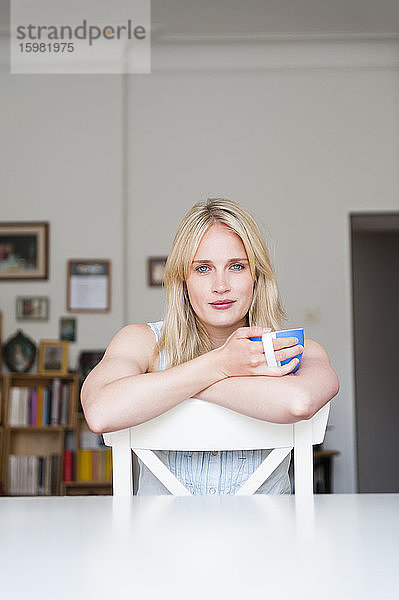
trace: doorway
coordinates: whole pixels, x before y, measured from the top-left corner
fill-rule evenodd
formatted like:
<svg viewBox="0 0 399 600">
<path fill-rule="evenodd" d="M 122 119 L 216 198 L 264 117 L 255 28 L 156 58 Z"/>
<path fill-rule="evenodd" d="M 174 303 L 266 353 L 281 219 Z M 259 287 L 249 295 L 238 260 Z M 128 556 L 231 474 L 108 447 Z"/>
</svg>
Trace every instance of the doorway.
<svg viewBox="0 0 399 600">
<path fill-rule="evenodd" d="M 359 493 L 399 493 L 399 469 L 398 465 L 399 449 L 399 225 L 399 213 L 389 213 L 372 214 L 350 214 L 351 238 L 354 357 L 357 442 L 357 473 Z"/>
</svg>

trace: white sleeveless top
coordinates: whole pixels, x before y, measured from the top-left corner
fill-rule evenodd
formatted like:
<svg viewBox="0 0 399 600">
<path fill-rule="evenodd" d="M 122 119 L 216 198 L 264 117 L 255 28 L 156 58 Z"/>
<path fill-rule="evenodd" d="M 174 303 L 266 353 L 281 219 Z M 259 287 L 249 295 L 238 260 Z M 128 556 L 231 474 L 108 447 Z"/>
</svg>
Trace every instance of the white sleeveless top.
<svg viewBox="0 0 399 600">
<path fill-rule="evenodd" d="M 249 477 L 272 450 L 260 450 L 208 451 L 153 451 L 186 488 L 194 495 L 233 495 Z M 290 455 L 288 455 L 256 492 L 263 494 L 291 494 L 291 486 L 288 472 L 290 461 Z M 170 493 L 142 462 L 138 458 L 139 471 L 137 495 L 166 495 Z M 154 333 L 157 341 L 160 337 L 163 321 L 148 323 Z M 165 369 L 165 361 L 162 351 L 159 358 L 161 370 Z"/>
</svg>

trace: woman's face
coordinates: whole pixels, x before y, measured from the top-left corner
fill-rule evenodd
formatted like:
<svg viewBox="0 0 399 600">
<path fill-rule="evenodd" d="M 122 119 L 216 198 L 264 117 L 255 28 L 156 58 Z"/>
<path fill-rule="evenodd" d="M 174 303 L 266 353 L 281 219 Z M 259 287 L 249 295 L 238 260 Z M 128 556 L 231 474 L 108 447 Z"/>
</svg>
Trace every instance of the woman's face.
<svg viewBox="0 0 399 600">
<path fill-rule="evenodd" d="M 246 325 L 246 318 L 252 299 L 254 281 L 250 271 L 248 258 L 243 243 L 238 235 L 220 222 L 216 222 L 206 232 L 203 236 L 193 260 L 190 274 L 186 282 L 189 298 L 193 309 L 197 316 L 210 334 L 219 329 L 225 329 L 228 335 L 238 327 Z"/>
</svg>

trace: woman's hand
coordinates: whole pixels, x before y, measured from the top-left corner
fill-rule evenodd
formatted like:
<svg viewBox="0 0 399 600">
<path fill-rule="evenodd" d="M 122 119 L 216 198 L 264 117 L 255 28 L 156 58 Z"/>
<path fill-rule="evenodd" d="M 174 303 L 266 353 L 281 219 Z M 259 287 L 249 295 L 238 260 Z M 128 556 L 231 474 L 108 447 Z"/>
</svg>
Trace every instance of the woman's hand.
<svg viewBox="0 0 399 600">
<path fill-rule="evenodd" d="M 251 327 L 243 327 L 236 330 L 221 347 L 213 351 L 218 354 L 219 367 L 224 377 L 263 375 L 279 377 L 289 374 L 294 369 L 299 360 L 293 360 L 286 364 L 280 367 L 271 367 L 267 366 L 262 342 L 250 340 L 249 337 L 260 337 L 272 329 L 255 326 Z M 273 339 L 273 345 L 275 352 L 276 361 L 282 361 L 297 356 L 303 351 L 303 347 L 299 345 L 296 337 L 290 338 L 279 338 Z"/>
</svg>

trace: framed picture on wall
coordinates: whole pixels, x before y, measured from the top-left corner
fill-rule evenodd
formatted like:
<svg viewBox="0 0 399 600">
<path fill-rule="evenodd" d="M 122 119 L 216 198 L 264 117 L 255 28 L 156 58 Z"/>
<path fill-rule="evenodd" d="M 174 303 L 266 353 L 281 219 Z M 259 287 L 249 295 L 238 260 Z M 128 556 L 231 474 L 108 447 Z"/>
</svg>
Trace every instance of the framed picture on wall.
<svg viewBox="0 0 399 600">
<path fill-rule="evenodd" d="M 39 374 L 58 375 L 66 375 L 68 371 L 68 351 L 69 345 L 68 341 L 54 340 L 43 340 L 40 342 L 39 355 L 39 366 L 38 370 Z"/>
<path fill-rule="evenodd" d="M 77 327 L 76 322 L 76 318 L 72 317 L 61 317 L 59 321 L 59 326 L 60 334 L 59 336 L 61 340 L 76 341 L 76 329 Z"/>
<path fill-rule="evenodd" d="M 48 248 L 49 230 L 49 226 L 47 222 L 0 222 L 0 280 L 40 280 L 48 279 L 48 259 L 49 253 Z"/>
<path fill-rule="evenodd" d="M 70 259 L 67 265 L 67 312 L 96 313 L 109 312 L 111 304 L 111 262 L 107 259 L 82 259 L 80 260 Z"/>
<path fill-rule="evenodd" d="M 159 287 L 164 284 L 165 270 L 166 265 L 167 257 L 163 256 L 164 257 L 149 257 L 147 266 L 148 280 L 148 285 L 152 287 Z"/>
<path fill-rule="evenodd" d="M 34 342 L 19 329 L 15 334 L 8 338 L 2 347 L 2 353 L 5 365 L 6 365 L 10 372 L 19 372 L 24 373 L 29 371 L 33 366 L 36 354 L 36 346 Z"/>
<path fill-rule="evenodd" d="M 16 298 L 16 320 L 45 321 L 49 319 L 49 298 L 45 296 L 20 296 Z"/>
</svg>

